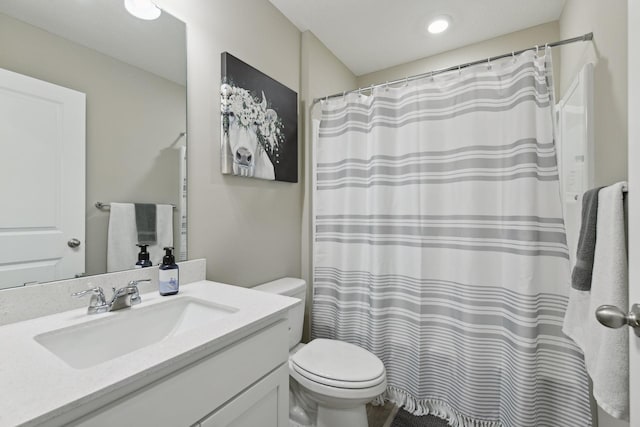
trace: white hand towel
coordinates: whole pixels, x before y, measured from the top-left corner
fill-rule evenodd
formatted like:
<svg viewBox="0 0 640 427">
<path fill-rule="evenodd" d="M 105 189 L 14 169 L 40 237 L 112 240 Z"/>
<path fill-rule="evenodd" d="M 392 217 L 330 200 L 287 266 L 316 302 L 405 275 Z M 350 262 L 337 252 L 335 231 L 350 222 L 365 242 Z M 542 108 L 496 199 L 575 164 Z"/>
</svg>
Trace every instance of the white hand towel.
<svg viewBox="0 0 640 427">
<path fill-rule="evenodd" d="M 586 368 L 593 382 L 593 395 L 600 407 L 615 418 L 628 420 L 629 412 L 628 328 L 610 329 L 600 324 L 595 317 L 596 308 L 605 304 L 618 306 L 624 310 L 628 310 L 628 284 L 623 199 L 623 189 L 627 184 L 621 182 L 600 190 L 598 204 L 596 242 L 591 290 L 585 291 L 571 290 L 563 331 L 581 347 L 585 355 Z"/>
<path fill-rule="evenodd" d="M 107 272 L 119 271 L 134 268 L 139 250 L 137 246 L 137 234 L 135 218 L 135 206 L 131 203 L 111 203 L 108 233 L 107 264 Z M 170 205 L 158 204 L 156 213 L 157 233 L 157 241 L 155 245 L 149 247 L 150 259 L 154 265 L 161 263 L 164 254 L 163 247 L 168 246 L 173 246 L 173 207 Z"/>
</svg>

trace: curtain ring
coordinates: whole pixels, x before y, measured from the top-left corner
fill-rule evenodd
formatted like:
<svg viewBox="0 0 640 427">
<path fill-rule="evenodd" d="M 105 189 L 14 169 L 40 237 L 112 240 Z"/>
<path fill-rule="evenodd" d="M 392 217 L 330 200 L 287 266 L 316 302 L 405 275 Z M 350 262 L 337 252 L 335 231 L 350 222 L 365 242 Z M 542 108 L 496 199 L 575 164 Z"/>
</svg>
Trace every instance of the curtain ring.
<svg viewBox="0 0 640 427">
<path fill-rule="evenodd" d="M 458 68 L 459 76 L 461 76 L 461 67 L 459 64 Z"/>
<path fill-rule="evenodd" d="M 537 56 L 539 52 L 539 46 L 537 45 L 535 45 L 536 53 Z"/>
<path fill-rule="evenodd" d="M 512 53 L 512 57 L 515 63 L 516 59 L 515 53 L 513 50 Z"/>
<path fill-rule="evenodd" d="M 346 91 L 343 91 L 342 98 L 343 102 L 345 99 Z"/>
<path fill-rule="evenodd" d="M 373 95 L 373 91 L 375 86 L 375 84 L 372 84 L 370 88 L 370 95 Z"/>
<path fill-rule="evenodd" d="M 490 56 L 487 60 L 487 69 L 490 70 L 491 68 L 491 60 Z"/>
<path fill-rule="evenodd" d="M 389 83 L 390 82 L 386 81 L 384 87 L 385 87 L 385 91 L 388 91 L 389 89 Z"/>
<path fill-rule="evenodd" d="M 409 86 L 408 85 L 408 76 L 406 76 L 405 79 L 405 87 Z"/>
</svg>

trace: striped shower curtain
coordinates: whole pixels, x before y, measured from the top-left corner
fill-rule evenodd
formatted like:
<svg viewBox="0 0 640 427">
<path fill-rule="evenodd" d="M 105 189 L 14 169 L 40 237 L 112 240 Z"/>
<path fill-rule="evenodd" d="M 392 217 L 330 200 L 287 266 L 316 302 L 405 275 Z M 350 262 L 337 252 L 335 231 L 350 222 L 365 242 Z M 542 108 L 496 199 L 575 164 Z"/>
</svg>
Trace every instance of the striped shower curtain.
<svg viewBox="0 0 640 427">
<path fill-rule="evenodd" d="M 311 336 L 349 341 L 375 353 L 386 365 L 389 386 L 384 396 L 418 415 L 430 413 L 449 420 L 452 426 L 515 427 L 591 427 L 588 383 L 581 352 L 561 331 L 569 286 L 569 259 L 563 224 L 553 132 L 553 103 L 550 52 L 541 57 L 530 51 L 504 63 L 481 66 L 419 81 L 400 88 L 376 88 L 371 96 L 355 94 L 324 102 L 314 157 L 314 286 Z"/>
</svg>

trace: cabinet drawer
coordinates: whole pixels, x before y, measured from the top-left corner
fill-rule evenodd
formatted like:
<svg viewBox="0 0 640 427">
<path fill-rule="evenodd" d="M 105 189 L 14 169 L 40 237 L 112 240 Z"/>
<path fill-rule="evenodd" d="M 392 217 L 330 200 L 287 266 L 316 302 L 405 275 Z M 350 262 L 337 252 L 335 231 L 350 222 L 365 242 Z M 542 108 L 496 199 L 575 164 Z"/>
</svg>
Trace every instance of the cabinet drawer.
<svg viewBox="0 0 640 427">
<path fill-rule="evenodd" d="M 77 426 L 92 427 L 122 425 L 147 425 L 172 427 L 189 426 L 201 419 L 279 366 L 286 362 L 288 357 L 288 332 L 286 322 L 281 321 L 215 353 L 208 357 L 122 398 L 92 414 L 72 424 Z"/>
<path fill-rule="evenodd" d="M 200 427 L 286 427 L 288 423 L 288 397 L 289 377 L 288 366 L 285 364 L 270 374 L 204 419 L 199 422 Z"/>
</svg>

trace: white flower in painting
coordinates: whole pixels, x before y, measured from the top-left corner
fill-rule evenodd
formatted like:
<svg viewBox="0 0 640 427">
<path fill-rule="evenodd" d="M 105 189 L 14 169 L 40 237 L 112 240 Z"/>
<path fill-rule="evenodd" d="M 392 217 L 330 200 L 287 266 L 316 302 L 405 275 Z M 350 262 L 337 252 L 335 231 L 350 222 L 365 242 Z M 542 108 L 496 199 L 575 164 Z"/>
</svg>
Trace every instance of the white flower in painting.
<svg viewBox="0 0 640 427">
<path fill-rule="evenodd" d="M 242 127 L 249 128 L 255 127 L 261 145 L 269 154 L 274 155 L 284 141 L 282 130 L 284 126 L 276 111 L 269 108 L 264 92 L 262 94 L 262 101 L 260 101 L 247 90 L 240 87 L 230 85 L 225 83 L 221 87 L 221 109 L 223 113 L 233 113 Z"/>
</svg>

